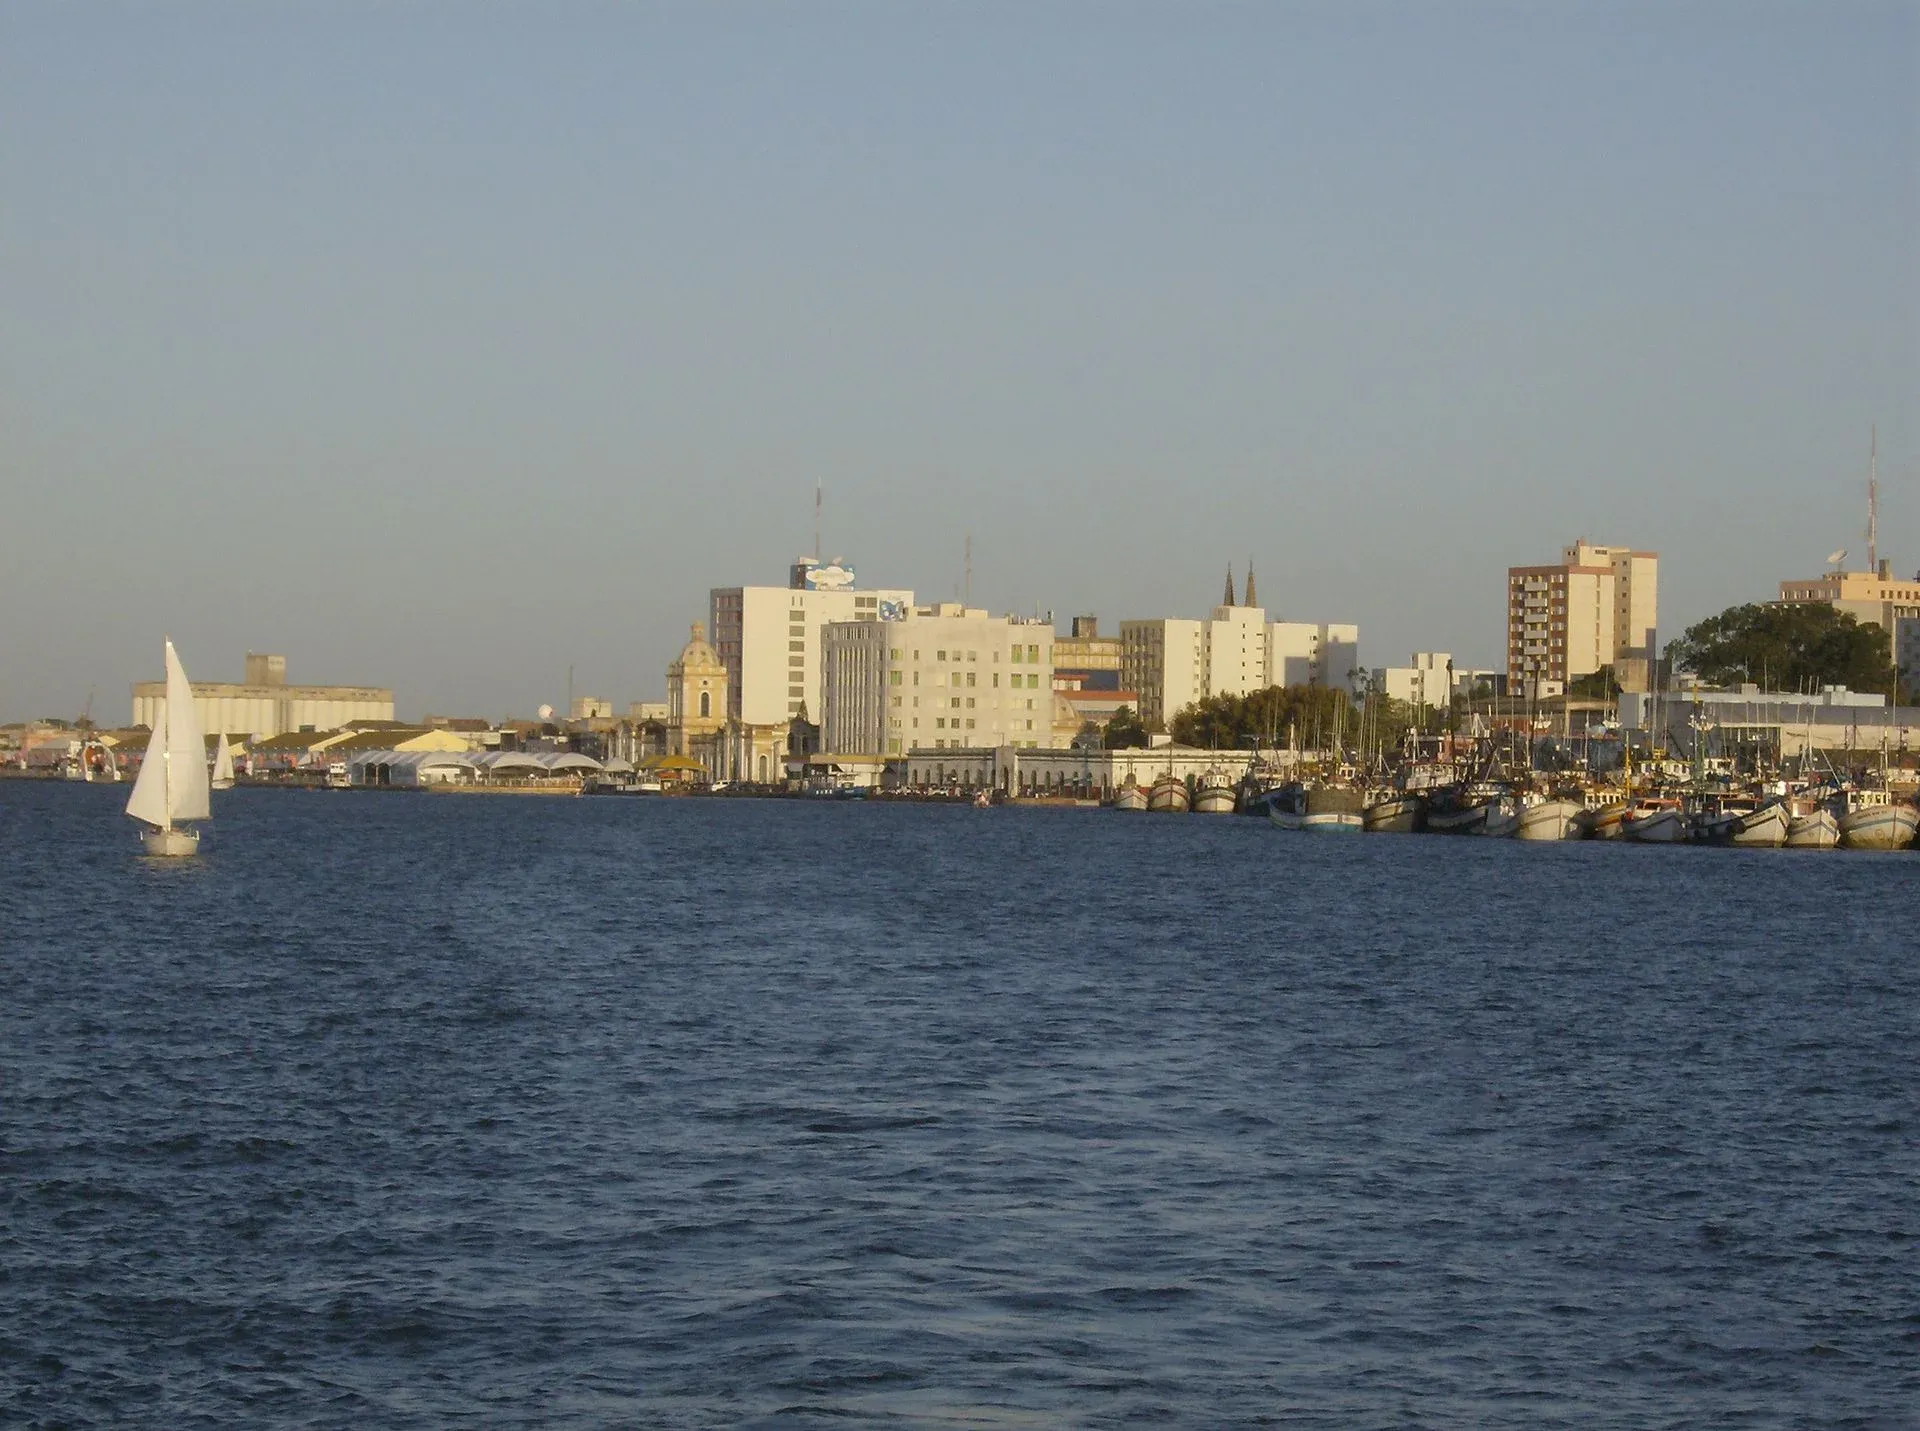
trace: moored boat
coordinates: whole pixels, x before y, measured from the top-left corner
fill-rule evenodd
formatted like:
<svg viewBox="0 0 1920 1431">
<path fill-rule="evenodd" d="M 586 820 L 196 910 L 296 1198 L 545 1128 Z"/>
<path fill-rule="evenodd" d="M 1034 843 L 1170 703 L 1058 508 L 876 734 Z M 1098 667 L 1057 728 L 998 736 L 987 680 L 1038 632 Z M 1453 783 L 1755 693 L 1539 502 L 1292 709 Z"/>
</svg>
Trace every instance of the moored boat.
<svg viewBox="0 0 1920 1431">
<path fill-rule="evenodd" d="M 1457 785 L 1438 791 L 1428 802 L 1425 827 L 1429 833 L 1460 834 L 1500 837 L 1512 836 L 1518 825 L 1519 809 L 1517 800 L 1506 787 L 1494 784 L 1477 783 L 1463 786 Z"/>
<path fill-rule="evenodd" d="M 1414 833 L 1424 828 L 1425 800 L 1416 793 L 1384 791 L 1364 805 L 1362 812 L 1363 829 L 1371 833 Z"/>
<path fill-rule="evenodd" d="M 1839 844 L 1844 848 L 1887 851 L 1904 849 L 1914 841 L 1916 828 L 1920 828 L 1920 812 L 1910 805 L 1893 800 L 1884 790 L 1856 790 L 1848 792 L 1845 811 L 1839 815 L 1837 823 Z"/>
<path fill-rule="evenodd" d="M 1112 801 L 1113 809 L 1131 812 L 1145 812 L 1148 808 L 1149 797 L 1148 791 L 1135 782 L 1129 781 L 1115 789 Z"/>
<path fill-rule="evenodd" d="M 1813 804 L 1803 810 L 1789 815 L 1785 844 L 1787 848 L 1833 849 L 1839 845 L 1839 822 L 1833 811 L 1820 804 Z"/>
<path fill-rule="evenodd" d="M 1162 813 L 1188 813 L 1190 802 L 1188 788 L 1181 778 L 1169 773 L 1156 779 L 1149 792 L 1147 808 L 1151 811 Z"/>
<path fill-rule="evenodd" d="M 1214 767 L 1205 772 L 1198 780 L 1192 802 L 1195 813 L 1214 814 L 1230 814 L 1234 812 L 1238 796 L 1234 784 L 1223 772 Z"/>
<path fill-rule="evenodd" d="M 1643 843 L 1670 843 L 1683 842 L 1688 838 L 1689 826 L 1683 807 L 1678 800 L 1658 797 L 1646 797 L 1636 802 L 1621 818 L 1622 836 L 1631 841 Z"/>
<path fill-rule="evenodd" d="M 1569 798 L 1547 796 L 1521 803 L 1515 832 L 1515 838 L 1532 841 L 1559 841 L 1582 838 L 1584 832 L 1578 819 L 1584 808 L 1580 801 Z"/>
<path fill-rule="evenodd" d="M 1587 838 L 1599 840 L 1614 840 L 1623 838 L 1623 821 L 1631 806 L 1627 800 L 1602 798 L 1596 801 L 1591 797 L 1578 819 Z"/>
<path fill-rule="evenodd" d="M 1269 805 L 1269 819 L 1275 826 L 1290 830 L 1328 833 L 1360 831 L 1363 827 L 1362 794 L 1356 788 L 1342 785 L 1302 785 L 1297 783 L 1282 788 Z"/>
</svg>

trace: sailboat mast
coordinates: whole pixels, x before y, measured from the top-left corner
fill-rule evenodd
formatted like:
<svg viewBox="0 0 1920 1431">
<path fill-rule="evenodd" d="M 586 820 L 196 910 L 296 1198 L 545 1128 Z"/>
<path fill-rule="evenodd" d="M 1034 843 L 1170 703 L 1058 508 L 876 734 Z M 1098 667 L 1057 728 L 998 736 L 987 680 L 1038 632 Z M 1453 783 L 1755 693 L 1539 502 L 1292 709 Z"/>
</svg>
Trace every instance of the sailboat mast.
<svg viewBox="0 0 1920 1431">
<path fill-rule="evenodd" d="M 1870 447 L 1869 512 L 1866 534 L 1870 572 L 1877 577 L 1879 570 L 1877 555 L 1877 423 L 1871 428 Z"/>
</svg>

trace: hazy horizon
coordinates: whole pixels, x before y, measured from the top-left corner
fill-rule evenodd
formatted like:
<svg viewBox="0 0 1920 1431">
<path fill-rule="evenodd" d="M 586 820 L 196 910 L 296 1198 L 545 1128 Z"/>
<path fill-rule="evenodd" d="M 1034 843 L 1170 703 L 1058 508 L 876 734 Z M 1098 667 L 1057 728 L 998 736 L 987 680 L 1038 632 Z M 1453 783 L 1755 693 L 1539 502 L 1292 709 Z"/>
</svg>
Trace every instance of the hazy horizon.
<svg viewBox="0 0 1920 1431">
<path fill-rule="evenodd" d="M 814 487 L 825 486 L 824 552 L 853 562 L 863 584 L 954 597 L 970 533 L 975 605 L 1101 617 L 1202 616 L 1253 557 L 1263 605 L 1278 618 L 1357 622 L 1370 667 L 1440 648 L 1464 665 L 1501 666 L 1506 567 L 1552 561 L 1577 536 L 1660 552 L 1661 638 L 1864 546 L 1869 430 L 1878 425 L 1881 552 L 1903 573 L 1920 568 L 1920 86 L 1920 8 L 1912 4 L 1410 5 L 326 5 L 28 6 L 0 9 L 0 720 L 80 714 L 117 724 L 170 634 L 195 680 L 239 680 L 245 650 L 284 652 L 290 680 L 393 687 L 399 714 L 525 715 L 574 691 L 626 703 L 662 696 L 665 670 L 716 585 L 775 584 L 812 544 Z"/>
</svg>

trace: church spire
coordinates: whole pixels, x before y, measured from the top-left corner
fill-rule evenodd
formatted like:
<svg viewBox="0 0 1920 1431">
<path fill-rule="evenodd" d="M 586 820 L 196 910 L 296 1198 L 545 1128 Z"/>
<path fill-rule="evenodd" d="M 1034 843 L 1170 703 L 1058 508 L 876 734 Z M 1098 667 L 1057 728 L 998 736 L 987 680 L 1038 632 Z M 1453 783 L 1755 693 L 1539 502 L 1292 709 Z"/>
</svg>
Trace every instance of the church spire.
<svg viewBox="0 0 1920 1431">
<path fill-rule="evenodd" d="M 1227 567 L 1225 584 L 1224 605 L 1230 607 L 1237 604 L 1235 594 L 1234 582 L 1230 562 Z"/>
<path fill-rule="evenodd" d="M 1245 584 L 1245 604 L 1248 608 L 1257 606 L 1253 560 L 1250 555 Z"/>
</svg>

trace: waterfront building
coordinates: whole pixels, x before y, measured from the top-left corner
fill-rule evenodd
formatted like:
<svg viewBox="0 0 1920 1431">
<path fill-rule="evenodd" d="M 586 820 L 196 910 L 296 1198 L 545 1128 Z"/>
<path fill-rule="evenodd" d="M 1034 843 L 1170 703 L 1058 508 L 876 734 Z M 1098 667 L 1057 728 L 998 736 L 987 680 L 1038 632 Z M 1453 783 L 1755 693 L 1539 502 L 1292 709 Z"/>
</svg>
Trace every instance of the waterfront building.
<svg viewBox="0 0 1920 1431">
<path fill-rule="evenodd" d="M 1611 665 L 1622 690 L 1646 691 L 1657 646 L 1658 554 L 1580 541 L 1564 549 L 1560 564 L 1508 569 L 1507 672 L 1509 687 L 1541 697 L 1563 694 L 1567 683 Z"/>
<path fill-rule="evenodd" d="M 821 739 L 823 751 L 835 756 L 897 756 L 920 747 L 939 749 L 977 747 L 1050 748 L 1054 742 L 1053 631 L 1050 621 L 997 616 L 955 602 L 892 609 L 885 619 L 829 623 L 823 630 L 824 710 Z"/>
<path fill-rule="evenodd" d="M 667 671 L 667 722 L 668 754 L 700 760 L 712 777 L 719 767 L 717 740 L 727 723 L 728 674 L 713 647 L 705 639 L 703 623 L 693 622 L 689 641 Z"/>
<path fill-rule="evenodd" d="M 1827 686 L 1814 695 L 1763 691 L 1753 683 L 1734 689 L 1686 688 L 1671 692 L 1623 694 L 1620 699 L 1620 722 L 1629 730 L 1656 732 L 1654 743 L 1679 751 L 1689 751 L 1695 738 L 1705 738 L 1710 749 L 1757 745 L 1784 758 L 1820 751 L 1885 752 L 1891 757 L 1920 750 L 1920 708 L 1892 706 L 1884 694 L 1852 691 L 1843 686 Z"/>
<path fill-rule="evenodd" d="M 1853 616 L 1861 623 L 1882 627 L 1894 636 L 1897 662 L 1899 654 L 1899 622 L 1904 618 L 1920 617 L 1920 574 L 1910 580 L 1893 577 L 1890 560 L 1880 559 L 1872 571 L 1831 571 L 1816 579 L 1782 581 L 1779 585 L 1779 605 L 1820 604 Z"/>
<path fill-rule="evenodd" d="M 824 700 L 821 631 L 829 623 L 879 620 L 883 611 L 900 612 L 912 608 L 914 592 L 902 589 L 858 590 L 851 567 L 803 559 L 792 566 L 788 586 L 747 586 L 713 589 L 710 594 L 710 616 L 713 646 L 728 676 L 727 716 L 750 725 L 774 726 L 804 712 L 819 720 Z"/>
<path fill-rule="evenodd" d="M 246 653 L 245 679 L 242 683 L 192 682 L 192 689 L 202 730 L 246 735 L 256 741 L 289 732 L 334 730 L 357 721 L 394 720 L 394 703 L 392 690 L 353 686 L 287 685 L 285 659 L 283 655 Z M 132 724 L 151 729 L 165 700 L 165 680 L 136 682 L 132 688 Z"/>
<path fill-rule="evenodd" d="M 1265 610 L 1254 604 L 1255 587 L 1250 565 L 1245 605 L 1227 601 L 1214 608 L 1205 620 L 1173 618 L 1122 621 L 1120 686 L 1138 693 L 1140 718 L 1151 726 L 1163 724 L 1183 708 L 1214 695 L 1243 695 L 1277 685 L 1348 686 L 1360 667 L 1357 624 L 1269 621 Z M 1232 596 L 1232 577 L 1229 570 L 1226 595 Z"/>
<path fill-rule="evenodd" d="M 1414 652 L 1408 666 L 1379 668 L 1371 674 L 1373 690 L 1393 700 L 1418 707 L 1446 707 L 1450 705 L 1455 674 L 1451 654 L 1443 652 Z"/>
<path fill-rule="evenodd" d="M 1070 636 L 1056 637 L 1054 643 L 1054 672 L 1056 688 L 1090 692 L 1120 690 L 1122 683 L 1120 677 L 1123 660 L 1123 643 L 1118 636 L 1099 636 L 1097 616 L 1088 614 L 1072 617 Z"/>
</svg>

